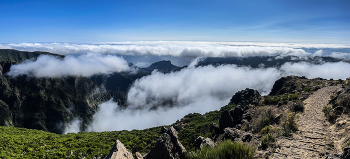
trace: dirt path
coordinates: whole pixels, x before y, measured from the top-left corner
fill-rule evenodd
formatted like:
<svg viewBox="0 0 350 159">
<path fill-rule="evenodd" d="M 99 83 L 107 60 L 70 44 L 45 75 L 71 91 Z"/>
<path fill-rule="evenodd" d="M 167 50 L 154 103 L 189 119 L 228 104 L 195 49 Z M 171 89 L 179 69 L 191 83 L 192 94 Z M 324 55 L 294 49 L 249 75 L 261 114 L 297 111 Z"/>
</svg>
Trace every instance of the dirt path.
<svg viewBox="0 0 350 159">
<path fill-rule="evenodd" d="M 329 86 L 316 91 L 310 97 L 304 101 L 305 107 L 305 111 L 299 115 L 299 119 L 297 122 L 299 131 L 294 134 L 291 138 L 278 139 L 277 143 L 280 147 L 275 152 L 273 155 L 273 159 L 284 158 L 298 158 L 302 159 L 309 158 L 325 158 L 327 153 L 330 153 L 334 150 L 328 145 L 329 141 L 329 135 L 326 134 L 330 132 L 326 129 L 326 124 L 323 112 L 322 111 L 323 107 L 328 104 L 328 100 L 330 99 L 330 95 L 339 87 L 335 86 Z"/>
</svg>

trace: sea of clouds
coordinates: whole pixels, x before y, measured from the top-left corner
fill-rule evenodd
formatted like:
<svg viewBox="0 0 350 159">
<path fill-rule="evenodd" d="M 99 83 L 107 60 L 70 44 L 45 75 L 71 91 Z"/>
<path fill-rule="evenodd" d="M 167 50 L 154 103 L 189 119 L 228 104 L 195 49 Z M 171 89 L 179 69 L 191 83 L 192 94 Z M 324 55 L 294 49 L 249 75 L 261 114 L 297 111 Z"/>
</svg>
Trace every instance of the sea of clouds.
<svg viewBox="0 0 350 159">
<path fill-rule="evenodd" d="M 8 75 L 14 76 L 26 74 L 38 77 L 58 77 L 68 75 L 90 76 L 94 74 L 105 74 L 124 71 L 136 71 L 128 66 L 128 61 L 140 66 L 147 67 L 150 63 L 166 59 L 170 60 L 178 66 L 188 65 L 188 67 L 179 71 L 166 74 L 155 71 L 150 75 L 136 80 L 131 87 L 127 95 L 128 109 L 122 109 L 112 100 L 102 103 L 87 131 L 107 131 L 141 129 L 173 123 L 189 113 L 203 113 L 218 109 L 227 104 L 232 96 L 238 91 L 248 88 L 257 89 L 263 96 L 269 93 L 275 81 L 281 77 L 289 75 L 305 76 L 309 78 L 344 79 L 350 77 L 350 64 L 346 62 L 326 63 L 315 65 L 306 62 L 294 63 L 286 63 L 278 68 L 262 68 L 239 67 L 232 65 L 194 67 L 202 57 L 225 57 L 276 56 L 280 58 L 290 55 L 311 58 L 318 56 L 328 56 L 346 60 L 350 59 L 350 45 L 320 44 L 257 43 L 221 42 L 211 42 L 148 41 L 144 42 L 130 42 L 87 44 L 59 43 L 34 43 L 0 44 L 0 49 L 14 49 L 26 51 L 45 51 L 58 54 L 67 55 L 64 59 L 60 59 L 50 56 L 41 56 L 35 61 L 28 61 L 12 67 Z M 78 118 L 67 125 L 65 132 L 78 132 L 80 122 Z M 160 106 L 168 103 L 170 107 Z M 150 109 L 159 106 L 156 110 Z"/>
<path fill-rule="evenodd" d="M 263 95 L 268 94 L 276 80 L 283 76 L 291 75 L 304 76 L 308 78 L 315 78 L 319 77 L 329 79 L 345 79 L 350 76 L 350 63 L 340 62 L 336 63 L 325 63 L 321 65 L 313 65 L 306 63 L 286 63 L 280 68 L 262 68 L 254 69 L 247 67 L 238 67 L 235 65 L 224 65 L 217 67 L 210 66 L 198 67 L 190 67 L 177 72 L 173 72 L 169 74 L 165 74 L 158 72 L 154 72 L 149 76 L 144 77 L 138 80 L 133 84 L 128 93 L 128 109 L 119 109 L 118 104 L 110 100 L 100 105 L 99 111 L 95 114 L 93 122 L 89 126 L 88 131 L 105 131 L 122 130 L 143 129 L 156 126 L 172 124 L 173 123 L 189 113 L 204 113 L 210 111 L 219 109 L 228 103 L 230 99 L 236 92 L 247 88 L 256 89 Z M 158 105 L 164 101 L 170 101 L 174 104 L 173 107 L 160 107 L 155 110 L 150 110 L 151 106 Z M 76 119 L 66 131 L 79 132 L 79 123 Z"/>
</svg>

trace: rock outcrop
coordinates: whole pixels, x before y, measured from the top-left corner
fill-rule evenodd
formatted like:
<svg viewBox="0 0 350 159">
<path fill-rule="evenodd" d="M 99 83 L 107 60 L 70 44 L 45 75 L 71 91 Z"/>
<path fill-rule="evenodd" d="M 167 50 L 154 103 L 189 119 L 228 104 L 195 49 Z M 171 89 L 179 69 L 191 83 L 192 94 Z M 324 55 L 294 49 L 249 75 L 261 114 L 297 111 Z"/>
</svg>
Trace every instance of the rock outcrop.
<svg viewBox="0 0 350 159">
<path fill-rule="evenodd" d="M 213 140 L 209 138 L 205 138 L 201 136 L 199 136 L 195 141 L 195 149 L 197 150 L 201 150 L 204 146 L 208 146 L 213 147 L 215 146 L 215 144 Z"/>
<path fill-rule="evenodd" d="M 155 145 L 151 150 L 144 158 L 147 159 L 185 159 L 187 151 L 186 150 L 183 145 L 182 145 L 178 139 L 178 135 L 176 131 L 173 127 L 170 127 L 167 132 L 162 135 L 157 141 Z"/>
<path fill-rule="evenodd" d="M 341 153 L 334 153 L 330 154 L 325 158 L 328 159 L 350 159 L 350 147 L 345 147 L 343 152 Z"/>
<path fill-rule="evenodd" d="M 118 139 L 114 145 L 113 144 L 112 150 L 111 148 L 109 155 L 104 159 L 134 159 L 134 158 L 131 152 L 130 153 Z"/>
<path fill-rule="evenodd" d="M 261 96 L 259 92 L 255 90 L 247 88 L 246 89 L 238 92 L 231 98 L 230 103 L 231 104 L 235 104 L 246 105 L 250 104 L 257 105 L 259 103 L 259 99 Z"/>
<path fill-rule="evenodd" d="M 229 112 L 230 111 L 225 110 L 221 115 L 221 117 L 219 121 L 219 125 L 221 130 L 222 130 L 228 127 L 234 127 L 235 125 L 231 116 Z"/>
<path fill-rule="evenodd" d="M 232 139 L 230 140 L 235 141 L 250 142 L 252 139 L 253 141 L 254 136 L 253 134 L 243 131 L 239 130 L 235 128 L 225 128 L 224 131 L 224 138 L 227 139 Z"/>
<path fill-rule="evenodd" d="M 143 159 L 143 156 L 138 152 L 135 153 L 136 159 Z"/>
<path fill-rule="evenodd" d="M 282 77 L 276 81 L 275 82 L 271 91 L 269 95 L 281 95 L 287 93 L 291 93 L 296 91 L 300 91 L 301 90 L 301 86 L 298 86 L 296 83 L 297 80 L 302 79 L 307 79 L 304 77 L 292 76 L 288 76 L 286 77 Z"/>
</svg>

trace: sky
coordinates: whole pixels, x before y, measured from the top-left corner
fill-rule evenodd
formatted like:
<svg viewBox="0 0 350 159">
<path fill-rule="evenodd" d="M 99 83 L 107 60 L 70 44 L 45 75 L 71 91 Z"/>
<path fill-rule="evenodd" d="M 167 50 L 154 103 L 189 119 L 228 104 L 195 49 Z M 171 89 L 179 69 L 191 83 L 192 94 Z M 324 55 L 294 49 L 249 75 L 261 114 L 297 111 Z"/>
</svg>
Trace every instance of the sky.
<svg viewBox="0 0 350 159">
<path fill-rule="evenodd" d="M 218 41 L 259 42 L 313 43 L 325 43 L 346 44 L 350 43 L 350 1 L 346 0 L 331 1 L 327 0 L 306 0 L 302 1 L 288 0 L 244 0 L 138 0 L 95 0 L 64 0 L 56 1 L 34 0 L 0 0 L 0 43 L 47 42 L 63 42 L 84 43 L 107 42 L 134 41 Z"/>
</svg>

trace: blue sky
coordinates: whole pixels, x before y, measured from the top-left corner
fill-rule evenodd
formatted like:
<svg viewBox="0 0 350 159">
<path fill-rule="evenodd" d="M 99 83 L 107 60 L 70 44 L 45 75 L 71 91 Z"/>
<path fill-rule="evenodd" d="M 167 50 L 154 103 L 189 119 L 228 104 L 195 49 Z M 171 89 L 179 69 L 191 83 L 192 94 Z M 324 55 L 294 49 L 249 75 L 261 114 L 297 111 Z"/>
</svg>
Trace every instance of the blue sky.
<svg viewBox="0 0 350 159">
<path fill-rule="evenodd" d="M 291 0 L 166 0 L 121 0 L 107 1 L 81 0 L 40 1 L 0 0 L 0 43 L 43 42 L 79 42 L 77 43 L 153 40 L 216 41 L 235 41 L 268 42 L 315 43 L 350 43 L 350 0 L 326 0 L 305 0 L 301 1 Z"/>
</svg>

